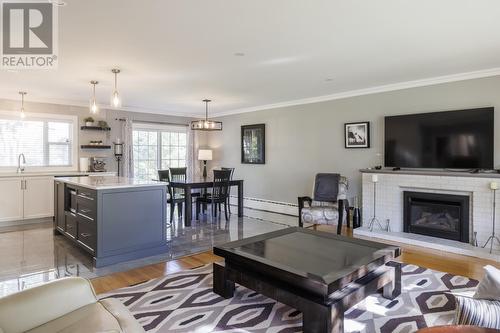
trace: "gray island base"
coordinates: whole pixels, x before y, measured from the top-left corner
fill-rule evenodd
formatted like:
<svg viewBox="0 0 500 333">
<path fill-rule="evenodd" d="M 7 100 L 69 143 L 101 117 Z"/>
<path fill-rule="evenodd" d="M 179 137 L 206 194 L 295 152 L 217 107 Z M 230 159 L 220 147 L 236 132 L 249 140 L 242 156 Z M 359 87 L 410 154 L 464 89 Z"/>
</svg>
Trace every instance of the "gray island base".
<svg viewBox="0 0 500 333">
<path fill-rule="evenodd" d="M 99 267 L 150 256 L 167 252 L 166 229 L 166 209 L 167 191 L 166 184 L 152 181 L 143 181 L 120 177 L 70 177 L 55 179 L 55 217 L 54 228 L 55 232 L 65 236 L 77 246 L 92 255 L 95 267 Z"/>
</svg>

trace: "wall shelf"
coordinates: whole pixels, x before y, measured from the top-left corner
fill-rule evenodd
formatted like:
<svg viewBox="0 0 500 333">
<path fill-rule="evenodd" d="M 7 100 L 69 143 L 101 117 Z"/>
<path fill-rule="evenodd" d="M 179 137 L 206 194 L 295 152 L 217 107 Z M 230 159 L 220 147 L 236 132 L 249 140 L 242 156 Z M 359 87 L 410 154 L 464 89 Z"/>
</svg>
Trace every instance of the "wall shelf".
<svg viewBox="0 0 500 333">
<path fill-rule="evenodd" d="M 111 149 L 111 146 L 109 145 L 81 145 L 80 148 L 83 149 Z"/>
<path fill-rule="evenodd" d="M 112 128 L 108 127 L 92 126 L 81 126 L 80 129 L 83 130 L 89 130 L 106 131 L 110 131 L 111 129 Z"/>
</svg>

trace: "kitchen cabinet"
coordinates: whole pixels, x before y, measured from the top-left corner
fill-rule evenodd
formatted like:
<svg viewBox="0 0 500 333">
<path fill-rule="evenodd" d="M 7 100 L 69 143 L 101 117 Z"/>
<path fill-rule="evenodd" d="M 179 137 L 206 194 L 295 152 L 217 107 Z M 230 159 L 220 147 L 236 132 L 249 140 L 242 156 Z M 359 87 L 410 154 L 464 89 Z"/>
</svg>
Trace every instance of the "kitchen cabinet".
<svg viewBox="0 0 500 333">
<path fill-rule="evenodd" d="M 21 177 L 17 177 L 15 178 L 0 178 L 0 222 L 8 221 L 19 220 L 23 219 L 23 193 L 24 191 L 22 187 L 23 183 Z"/>
<path fill-rule="evenodd" d="M 53 177 L 24 177 L 24 219 L 41 218 L 54 216 L 54 182 Z"/>
<path fill-rule="evenodd" d="M 64 183 L 55 180 L 54 185 L 54 210 L 56 227 L 62 232 L 64 232 L 66 227 L 65 214 L 65 209 L 64 205 L 65 201 L 65 188 Z"/>
<path fill-rule="evenodd" d="M 52 176 L 42 176 L 38 177 L 10 177 L 0 178 L 0 222 L 6 222 L 32 219 L 50 217 L 54 216 L 54 185 Z"/>
<path fill-rule="evenodd" d="M 55 232 L 64 236 L 72 243 L 92 256 L 95 267 L 99 267 L 160 254 L 168 250 L 166 231 L 166 203 L 167 188 L 165 183 L 151 181 L 147 182 L 121 177 L 75 177 L 56 179 L 54 196 L 56 201 Z"/>
</svg>

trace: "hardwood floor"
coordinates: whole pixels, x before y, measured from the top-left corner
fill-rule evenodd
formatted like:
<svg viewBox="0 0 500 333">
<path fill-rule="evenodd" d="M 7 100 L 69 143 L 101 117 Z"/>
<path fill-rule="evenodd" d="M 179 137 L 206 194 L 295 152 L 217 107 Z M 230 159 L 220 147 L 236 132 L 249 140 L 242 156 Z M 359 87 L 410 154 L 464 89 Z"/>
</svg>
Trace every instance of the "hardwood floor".
<svg viewBox="0 0 500 333">
<path fill-rule="evenodd" d="M 139 283 L 145 281 L 181 271 L 186 269 L 193 268 L 218 261 L 221 258 L 210 252 L 204 252 L 202 253 L 193 255 L 170 261 L 142 267 L 124 272 L 116 273 L 107 276 L 96 278 L 91 280 L 95 289 L 98 294 Z M 399 261 L 453 274 L 465 276 L 476 279 L 482 279 L 482 267 L 489 264 L 500 268 L 500 263 L 489 260 L 475 258 L 413 246 L 384 241 L 384 242 L 398 245 L 402 247 L 403 251 L 402 255 L 398 258 Z M 328 232 L 336 232 L 336 227 L 322 226 L 318 226 L 317 230 Z M 342 233 L 347 236 L 352 237 L 352 229 L 344 228 Z"/>
<path fill-rule="evenodd" d="M 91 280 L 93 286 L 97 294 L 132 285 L 145 281 L 188 269 L 202 266 L 222 259 L 210 252 L 204 252 L 202 253 L 196 254 L 184 257 L 174 260 L 146 266 L 139 268 L 123 272 L 115 273 L 106 276 L 95 278 Z"/>
</svg>

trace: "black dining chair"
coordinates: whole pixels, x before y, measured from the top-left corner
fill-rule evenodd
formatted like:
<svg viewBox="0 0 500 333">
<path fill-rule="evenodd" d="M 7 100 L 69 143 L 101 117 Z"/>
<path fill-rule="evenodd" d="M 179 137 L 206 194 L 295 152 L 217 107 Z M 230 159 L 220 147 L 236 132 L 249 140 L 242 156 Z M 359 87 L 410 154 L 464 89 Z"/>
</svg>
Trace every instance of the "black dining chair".
<svg viewBox="0 0 500 333">
<path fill-rule="evenodd" d="M 224 203 L 224 209 L 226 221 L 229 220 L 228 213 L 228 206 L 227 202 L 229 190 L 229 183 L 231 175 L 231 170 L 213 170 L 214 177 L 213 180 L 213 184 L 211 193 L 208 193 L 204 196 L 197 198 L 196 203 L 196 213 L 197 219 L 200 212 L 200 208 L 201 204 L 210 204 L 212 209 L 212 214 L 215 218 L 217 215 L 217 207 Z"/>
<path fill-rule="evenodd" d="M 229 212 L 230 216 L 232 214 L 231 211 L 230 199 L 231 191 L 231 186 L 229 186 L 227 202 Z M 230 181 L 231 179 L 232 181 L 235 169 L 236 168 L 221 167 L 221 170 L 229 170 L 231 172 L 230 177 Z"/>
<path fill-rule="evenodd" d="M 177 204 L 178 212 L 179 221 L 182 216 L 182 211 L 184 200 L 185 200 L 183 191 L 181 189 L 177 189 L 173 188 L 168 183 L 167 188 L 169 196 L 166 203 L 170 205 L 170 223 L 173 223 L 173 220 L 175 207 Z M 159 180 L 170 183 L 172 181 L 182 181 L 182 174 L 180 170 L 176 170 L 172 173 L 172 168 L 168 170 L 158 170 L 158 174 Z M 185 182 L 185 175 L 184 180 Z"/>
<path fill-rule="evenodd" d="M 172 181 L 177 182 L 186 182 L 187 180 L 187 167 L 178 167 L 176 168 L 169 168 Z M 197 191 L 192 191 L 191 194 L 192 197 L 197 197 L 201 195 L 201 193 Z M 184 196 L 184 190 L 182 189 L 178 189 L 178 193 L 182 193 Z"/>
</svg>

